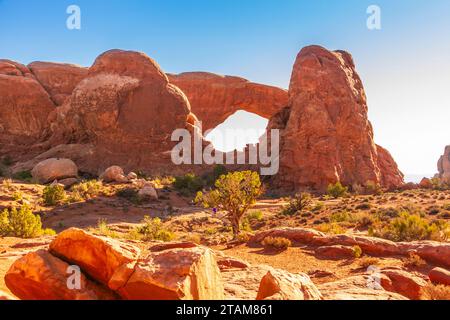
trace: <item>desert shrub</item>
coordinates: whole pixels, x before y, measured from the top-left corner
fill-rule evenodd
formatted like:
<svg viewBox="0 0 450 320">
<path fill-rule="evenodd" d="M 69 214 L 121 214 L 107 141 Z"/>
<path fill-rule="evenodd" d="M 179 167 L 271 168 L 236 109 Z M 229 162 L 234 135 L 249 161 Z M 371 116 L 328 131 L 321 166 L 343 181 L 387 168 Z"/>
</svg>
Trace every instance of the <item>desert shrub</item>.
<svg viewBox="0 0 450 320">
<path fill-rule="evenodd" d="M 104 219 L 100 219 L 97 224 L 97 229 L 92 231 L 95 231 L 99 233 L 104 236 L 112 238 L 119 238 L 119 237 L 118 233 L 112 230 L 111 229 L 108 225 L 107 222 L 108 221 Z"/>
<path fill-rule="evenodd" d="M 348 188 L 343 186 L 341 183 L 342 182 L 338 182 L 334 184 L 330 184 L 327 189 L 327 194 L 332 197 L 336 199 L 342 197 L 346 195 L 348 191 Z"/>
<path fill-rule="evenodd" d="M 223 175 L 216 181 L 214 190 L 206 193 L 198 192 L 195 202 L 200 203 L 206 208 L 214 208 L 228 212 L 227 213 L 227 217 L 231 223 L 233 234 L 235 238 L 240 232 L 240 223 L 243 216 L 256 201 L 257 197 L 261 195 L 262 191 L 261 183 L 259 175 L 255 172 L 249 171 L 244 171 L 240 172 L 234 172 Z"/>
<path fill-rule="evenodd" d="M 328 234 L 342 234 L 346 233 L 346 229 L 345 229 L 337 223 L 325 223 L 315 227 L 317 230 Z"/>
<path fill-rule="evenodd" d="M 430 222 L 418 215 L 406 212 L 402 212 L 399 217 L 394 219 L 386 224 L 377 224 L 369 229 L 369 235 L 387 239 L 398 242 L 403 241 L 428 240 L 445 241 L 450 234 L 448 223 L 438 221 Z"/>
<path fill-rule="evenodd" d="M 143 226 L 138 227 L 135 231 L 140 235 L 142 241 L 158 240 L 167 242 L 172 240 L 176 237 L 172 232 L 164 228 L 163 224 L 160 218 L 153 218 L 146 216 L 143 221 Z"/>
<path fill-rule="evenodd" d="M 367 193 L 372 194 L 379 195 L 383 193 L 383 191 L 381 185 L 375 182 L 370 180 L 371 181 L 367 181 L 365 185 L 365 189 Z"/>
<path fill-rule="evenodd" d="M 260 211 L 252 211 L 247 214 L 246 217 L 249 221 L 262 221 L 263 219 L 263 213 Z"/>
<path fill-rule="evenodd" d="M 228 171 L 225 166 L 221 165 L 217 165 L 213 168 L 212 172 L 203 176 L 204 184 L 205 185 L 210 186 L 214 186 L 215 182 L 223 175 L 225 175 L 229 172 Z"/>
<path fill-rule="evenodd" d="M 285 215 L 290 216 L 296 215 L 297 213 L 301 212 L 310 206 L 312 202 L 312 198 L 310 194 L 306 193 L 302 193 L 295 195 L 295 197 L 291 198 L 288 204 L 283 209 L 281 213 L 281 214 Z"/>
<path fill-rule="evenodd" d="M 50 229 L 43 229 L 40 216 L 33 214 L 32 210 L 26 205 L 25 205 L 20 208 L 21 209 L 13 208 L 10 210 L 5 209 L 4 211 L 0 213 L 0 236 L 7 236 L 25 238 L 33 238 L 38 237 L 44 235 L 53 235 L 56 233 Z"/>
<path fill-rule="evenodd" d="M 246 232 L 242 232 L 236 236 L 235 241 L 238 243 L 247 243 L 250 239 L 250 235 Z"/>
<path fill-rule="evenodd" d="M 45 205 L 49 206 L 53 206 L 59 204 L 66 199 L 67 196 L 63 186 L 61 185 L 56 184 L 54 185 L 50 185 L 44 188 L 43 193 L 43 201 Z"/>
<path fill-rule="evenodd" d="M 377 218 L 381 219 L 379 220 L 387 221 L 393 219 L 391 218 L 395 218 L 399 217 L 401 212 L 398 209 L 390 207 L 391 208 L 381 208 L 376 214 Z"/>
<path fill-rule="evenodd" d="M 314 204 L 314 205 L 311 209 L 312 212 L 318 212 L 324 209 L 322 208 L 325 208 L 325 204 L 321 201 L 319 201 Z"/>
<path fill-rule="evenodd" d="M 361 248 L 361 247 L 356 245 L 352 248 L 354 257 L 356 258 L 360 258 L 362 256 L 363 252 Z"/>
<path fill-rule="evenodd" d="M 191 234 L 187 236 L 186 236 L 185 240 L 189 242 L 191 242 L 197 244 L 201 244 L 201 236 L 197 234 Z"/>
<path fill-rule="evenodd" d="M 14 201 L 20 201 L 24 199 L 24 195 L 21 191 L 18 191 L 14 192 L 12 196 Z"/>
<path fill-rule="evenodd" d="M 31 182 L 33 178 L 31 172 L 29 171 L 22 171 L 15 173 L 12 177 L 13 179 L 27 182 Z"/>
<path fill-rule="evenodd" d="M 7 155 L 3 157 L 1 163 L 6 166 L 11 166 L 14 162 L 12 158 L 8 155 Z"/>
<path fill-rule="evenodd" d="M 421 299 L 424 300 L 450 300 L 450 286 L 442 285 L 435 285 L 431 283 L 428 283 L 428 285 L 422 288 L 421 294 Z"/>
<path fill-rule="evenodd" d="M 403 264 L 407 267 L 421 267 L 427 264 L 425 260 L 424 260 L 417 254 L 413 252 L 409 253 L 408 257 L 403 260 Z"/>
<path fill-rule="evenodd" d="M 13 183 L 12 179 L 7 178 L 9 179 L 4 179 L 2 182 L 2 189 L 7 190 L 5 191 L 10 191 L 14 189 Z"/>
<path fill-rule="evenodd" d="M 288 239 L 281 237 L 266 237 L 261 243 L 264 247 L 268 249 L 285 250 L 288 248 L 292 246 L 292 242 Z"/>
<path fill-rule="evenodd" d="M 182 194 L 188 196 L 188 195 L 192 195 L 201 190 L 204 186 L 204 182 L 201 177 L 196 176 L 195 174 L 190 173 L 183 176 L 181 176 L 175 177 L 175 181 L 173 183 L 173 187 Z"/>
<path fill-rule="evenodd" d="M 103 185 L 101 181 L 94 180 L 90 180 L 90 181 L 81 182 L 81 183 L 75 185 L 71 188 L 72 194 L 73 192 L 72 196 L 76 199 L 83 199 L 87 200 L 99 195 L 100 194 L 103 187 Z"/>
<path fill-rule="evenodd" d="M 358 205 L 354 208 L 357 210 L 370 210 L 372 207 L 370 203 L 363 203 Z"/>
<path fill-rule="evenodd" d="M 378 258 L 370 257 L 363 257 L 359 259 L 357 263 L 360 268 L 366 269 L 372 266 L 375 266 L 379 264 L 379 262 L 380 262 Z"/>
<path fill-rule="evenodd" d="M 131 188 L 122 188 L 124 189 L 120 189 L 116 192 L 116 196 L 127 200 L 133 203 L 134 204 L 140 204 L 141 200 L 138 194 L 138 190 Z"/>
<path fill-rule="evenodd" d="M 336 223 L 349 222 L 353 222 L 353 215 L 347 211 L 337 211 L 339 212 L 334 212 L 330 217 L 330 221 Z"/>
</svg>

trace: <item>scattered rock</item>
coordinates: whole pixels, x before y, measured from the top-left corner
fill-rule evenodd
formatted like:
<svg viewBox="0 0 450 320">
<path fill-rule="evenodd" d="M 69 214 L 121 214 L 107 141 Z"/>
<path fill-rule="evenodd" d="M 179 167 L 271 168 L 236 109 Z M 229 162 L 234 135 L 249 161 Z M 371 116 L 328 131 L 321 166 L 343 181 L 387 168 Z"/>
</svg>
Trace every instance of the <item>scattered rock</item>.
<svg viewBox="0 0 450 320">
<path fill-rule="evenodd" d="M 29 254 L 15 261 L 5 276 L 5 282 L 8 288 L 19 298 L 23 300 L 107 300 L 117 299 L 115 294 L 107 289 L 98 285 L 85 277 L 83 274 L 80 274 L 80 290 L 75 287 L 70 287 L 71 284 L 76 285 L 75 281 L 71 282 L 70 275 L 73 275 L 76 269 L 71 269 L 69 264 L 55 257 L 43 249 Z"/>
<path fill-rule="evenodd" d="M 109 283 L 119 269 L 121 274 L 125 265 L 128 268 L 135 263 L 140 254 L 140 249 L 131 245 L 111 239 L 90 234 L 80 229 L 72 228 L 61 232 L 50 245 L 50 252 L 56 256 L 64 260 L 77 265 L 87 274 L 94 279 L 115 290 L 114 285 Z"/>
<path fill-rule="evenodd" d="M 281 270 L 274 270 L 276 269 L 270 271 L 262 278 L 256 300 L 321 300 L 322 297 L 319 291 L 306 274 L 294 274 Z"/>
<path fill-rule="evenodd" d="M 122 168 L 118 166 L 112 166 L 108 168 L 100 175 L 100 179 L 108 183 L 110 182 L 127 183 L 128 181 L 127 177 L 126 177 Z"/>
<path fill-rule="evenodd" d="M 224 290 L 220 272 L 213 254 L 209 249 L 201 247 L 186 249 L 173 249 L 149 254 L 146 259 L 140 259 L 136 265 L 132 274 L 126 284 L 118 289 L 119 294 L 125 299 L 138 300 L 220 300 L 224 298 Z"/>
<path fill-rule="evenodd" d="M 153 252 L 159 252 L 172 249 L 182 249 L 193 248 L 198 247 L 198 245 L 192 242 L 171 242 L 167 243 L 163 243 L 154 245 L 148 249 Z"/>
<path fill-rule="evenodd" d="M 430 179 L 428 178 L 423 178 L 419 184 L 419 187 L 423 189 L 432 189 L 433 187 L 433 185 Z"/>
<path fill-rule="evenodd" d="M 80 181 L 76 178 L 66 178 L 68 179 L 64 179 L 57 181 L 62 185 L 63 185 L 65 189 L 68 189 L 79 182 Z"/>
<path fill-rule="evenodd" d="M 78 168 L 72 160 L 68 159 L 51 158 L 38 163 L 33 169 L 31 173 L 34 179 L 40 183 L 44 184 L 52 182 L 56 180 L 63 180 L 69 178 L 73 178 L 77 177 L 78 173 Z"/>
<path fill-rule="evenodd" d="M 158 199 L 158 195 L 156 190 L 152 184 L 148 182 L 139 190 L 138 195 L 139 197 L 144 199 L 147 198 L 156 200 Z"/>
<path fill-rule="evenodd" d="M 372 287 L 374 279 L 371 275 L 359 275 L 336 281 L 318 285 L 318 287 L 325 300 L 407 300 L 407 298 L 399 294 L 387 291 L 381 287 Z M 379 281 L 389 281 L 386 275 L 379 274 L 378 277 Z"/>
<path fill-rule="evenodd" d="M 355 257 L 353 248 L 351 247 L 339 245 L 336 245 L 332 246 L 325 246 L 319 247 L 315 250 L 316 254 L 322 257 L 329 259 L 333 259 L 337 260 L 342 259 L 350 259 Z"/>
<path fill-rule="evenodd" d="M 393 269 L 385 269 L 380 271 L 387 276 L 391 280 L 388 284 L 382 281 L 381 284 L 385 289 L 389 291 L 398 293 L 412 300 L 420 300 L 422 288 L 426 286 L 427 282 L 422 278 L 413 274 L 403 270 Z"/>
<path fill-rule="evenodd" d="M 138 175 L 136 173 L 132 172 L 131 172 L 127 175 L 127 179 L 130 180 L 134 180 L 138 179 Z"/>
<path fill-rule="evenodd" d="M 429 273 L 429 277 L 430 281 L 437 284 L 441 284 L 445 285 L 450 286 L 450 271 L 442 268 L 437 267 L 437 268 L 432 269 Z"/>
<path fill-rule="evenodd" d="M 239 259 L 228 257 L 219 257 L 217 260 L 218 265 L 221 271 L 232 269 L 246 269 L 250 268 L 250 264 L 245 261 Z"/>
</svg>

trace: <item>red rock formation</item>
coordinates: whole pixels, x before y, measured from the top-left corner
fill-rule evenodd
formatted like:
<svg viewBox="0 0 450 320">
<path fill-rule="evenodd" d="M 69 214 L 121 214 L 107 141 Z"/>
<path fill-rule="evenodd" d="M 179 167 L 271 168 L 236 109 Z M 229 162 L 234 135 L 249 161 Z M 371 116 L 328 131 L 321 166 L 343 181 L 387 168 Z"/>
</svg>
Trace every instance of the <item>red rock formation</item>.
<svg viewBox="0 0 450 320">
<path fill-rule="evenodd" d="M 284 119 L 285 123 L 278 123 L 282 130 L 280 158 L 280 171 L 275 180 L 275 185 L 287 190 L 310 189 L 323 191 L 329 184 L 339 181 L 347 185 L 359 184 L 364 185 L 369 181 L 388 187 L 397 186 L 402 183 L 403 177 L 389 153 L 380 147 L 376 146 L 373 139 L 373 130 L 367 116 L 368 110 L 364 88 L 355 68 L 352 58 L 347 52 L 341 51 L 331 52 L 319 46 L 310 46 L 301 50 L 294 65 L 289 92 L 289 116 L 276 115 L 279 122 Z M 273 127 L 277 121 L 271 121 Z"/>
<path fill-rule="evenodd" d="M 50 113 L 55 107 L 48 94 L 26 66 L 20 64 L 9 60 L 0 60 L 0 154 L 8 154 L 13 150 L 17 150 L 24 146 L 29 146 L 39 138 L 47 125 L 47 118 Z"/>
<path fill-rule="evenodd" d="M 450 145 L 445 148 L 444 154 L 440 158 L 438 163 L 438 167 L 439 177 L 445 182 L 450 183 Z"/>
<path fill-rule="evenodd" d="M 70 64 L 65 64 L 45 62 L 34 62 L 28 65 L 28 67 L 36 78 L 50 95 L 56 105 L 62 105 L 66 99 L 70 96 L 75 88 L 88 74 L 88 68 L 86 68 Z"/>
<path fill-rule="evenodd" d="M 94 146 L 86 159 L 79 160 L 82 164 L 77 163 L 81 170 L 98 174 L 111 165 L 121 165 L 125 170 L 146 169 L 154 170 L 166 166 L 173 166 L 170 160 L 170 152 L 175 144 L 171 140 L 171 135 L 174 130 L 189 127 L 188 119 L 192 119 L 189 103 L 183 92 L 170 83 L 156 62 L 144 54 L 130 51 L 111 50 L 98 57 L 84 80 L 80 82 L 65 105 L 59 108 L 51 124 L 52 132 L 49 142 L 50 147 L 75 143 Z"/>
<path fill-rule="evenodd" d="M 204 130 L 212 129 L 223 122 L 231 115 L 240 110 L 244 110 L 261 116 L 267 118 L 271 117 L 287 104 L 288 96 L 287 91 L 279 88 L 250 82 L 243 78 L 228 76 L 222 76 L 210 73 L 202 72 L 191 72 L 177 75 L 168 75 L 171 82 L 180 88 L 187 96 L 190 102 L 193 112 L 202 122 Z"/>
</svg>

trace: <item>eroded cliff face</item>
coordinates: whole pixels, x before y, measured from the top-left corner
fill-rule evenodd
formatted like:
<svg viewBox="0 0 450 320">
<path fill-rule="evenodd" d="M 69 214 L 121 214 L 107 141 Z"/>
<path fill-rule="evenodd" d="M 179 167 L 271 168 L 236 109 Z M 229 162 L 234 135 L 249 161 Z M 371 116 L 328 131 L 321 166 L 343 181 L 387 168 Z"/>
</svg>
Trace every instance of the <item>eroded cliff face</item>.
<svg viewBox="0 0 450 320">
<path fill-rule="evenodd" d="M 372 126 L 368 119 L 368 109 L 363 85 L 356 71 L 351 55 L 343 51 L 332 52 L 318 46 L 311 46 L 303 49 L 297 57 L 292 74 L 289 92 L 288 111 L 277 115 L 269 126 L 282 128 L 280 159 L 280 172 L 274 179 L 275 185 L 286 190 L 308 189 L 323 190 L 331 183 L 339 181 L 347 185 L 364 185 L 369 181 L 388 187 L 400 186 L 403 182 L 403 176 L 389 153 L 374 143 Z"/>
<path fill-rule="evenodd" d="M 444 153 L 440 158 L 438 162 L 438 172 L 439 176 L 444 182 L 449 183 L 450 183 L 450 145 L 446 147 Z"/>
<path fill-rule="evenodd" d="M 177 75 L 168 74 L 170 81 L 181 89 L 189 99 L 193 113 L 202 121 L 204 131 L 214 128 L 223 122 L 237 111 L 242 110 L 259 115 L 268 119 L 287 105 L 288 97 L 287 91 L 280 88 L 254 83 L 242 78 L 230 76 L 222 76 L 210 73 L 200 72 L 190 72 Z"/>
<path fill-rule="evenodd" d="M 0 60 L 0 154 L 8 154 L 12 152 L 23 152 L 24 148 L 27 148 L 38 140 L 47 125 L 47 116 L 54 110 L 55 106 L 49 95 L 35 77 L 28 67 L 16 62 L 9 60 Z"/>
</svg>

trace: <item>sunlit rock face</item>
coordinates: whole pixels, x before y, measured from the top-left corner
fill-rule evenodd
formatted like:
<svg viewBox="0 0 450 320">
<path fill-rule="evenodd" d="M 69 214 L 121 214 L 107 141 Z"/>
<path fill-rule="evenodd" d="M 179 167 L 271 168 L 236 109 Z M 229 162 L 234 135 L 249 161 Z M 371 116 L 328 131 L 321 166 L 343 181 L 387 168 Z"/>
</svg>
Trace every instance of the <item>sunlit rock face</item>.
<svg viewBox="0 0 450 320">
<path fill-rule="evenodd" d="M 325 190 L 329 184 L 339 181 L 350 186 L 355 184 L 364 185 L 370 181 L 386 187 L 394 187 L 403 184 L 403 176 L 389 152 L 374 143 L 372 126 L 368 119 L 368 109 L 363 84 L 356 71 L 351 55 L 343 51 L 330 51 L 318 46 L 310 46 L 301 50 L 296 59 L 290 83 L 288 108 L 275 116 L 268 127 L 281 129 L 280 173 L 275 177 L 275 185 L 288 190 L 306 189 Z"/>
<path fill-rule="evenodd" d="M 446 147 L 444 153 L 440 158 L 438 162 L 438 167 L 439 177 L 445 181 L 445 182 L 450 183 L 450 145 Z"/>
</svg>

